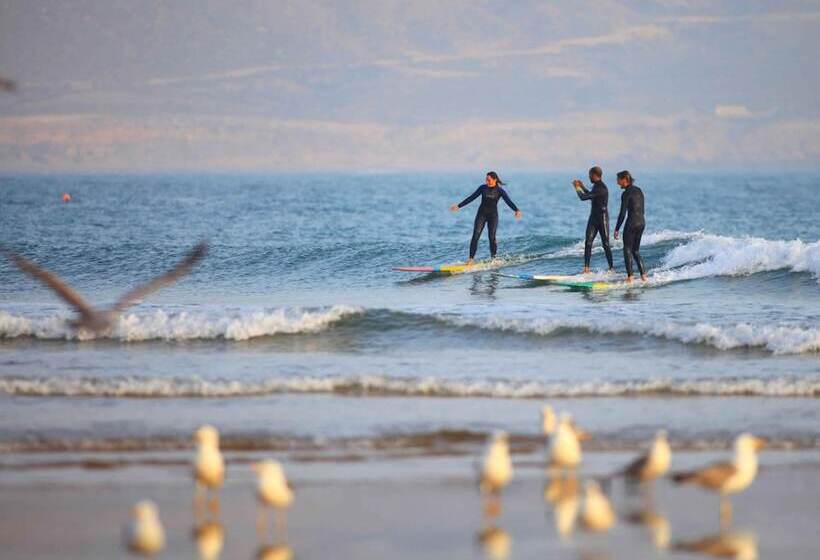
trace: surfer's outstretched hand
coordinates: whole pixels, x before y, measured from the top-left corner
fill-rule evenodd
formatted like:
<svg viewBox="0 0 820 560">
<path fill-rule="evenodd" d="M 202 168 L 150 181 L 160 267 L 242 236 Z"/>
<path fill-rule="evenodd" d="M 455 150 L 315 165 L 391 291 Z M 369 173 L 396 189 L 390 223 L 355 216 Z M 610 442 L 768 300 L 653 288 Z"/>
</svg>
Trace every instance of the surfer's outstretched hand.
<svg viewBox="0 0 820 560">
<path fill-rule="evenodd" d="M 515 212 L 515 216 L 516 220 L 520 220 L 521 219 L 523 214 L 521 214 L 523 213 L 519 210 Z"/>
<path fill-rule="evenodd" d="M 450 206 L 449 210 L 452 212 L 457 212 L 459 209 L 458 204 L 454 204 Z"/>
</svg>

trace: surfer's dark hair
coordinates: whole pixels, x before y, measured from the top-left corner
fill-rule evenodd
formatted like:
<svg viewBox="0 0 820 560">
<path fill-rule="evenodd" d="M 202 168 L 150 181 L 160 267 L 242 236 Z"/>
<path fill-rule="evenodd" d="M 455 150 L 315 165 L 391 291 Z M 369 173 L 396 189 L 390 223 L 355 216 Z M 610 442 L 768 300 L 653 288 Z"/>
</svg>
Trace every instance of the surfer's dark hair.
<svg viewBox="0 0 820 560">
<path fill-rule="evenodd" d="M 496 181 L 498 185 L 503 185 L 507 184 L 503 182 L 495 171 L 489 171 L 486 175 L 492 178 Z"/>
<path fill-rule="evenodd" d="M 623 179 L 627 179 L 630 185 L 632 185 L 634 181 L 634 180 L 631 174 L 628 170 L 624 170 L 617 173 L 617 179 L 619 180 Z"/>
<path fill-rule="evenodd" d="M 603 173 L 601 167 L 597 166 L 594 166 L 589 169 L 589 174 L 592 175 L 598 176 L 599 178 L 603 178 Z"/>
</svg>

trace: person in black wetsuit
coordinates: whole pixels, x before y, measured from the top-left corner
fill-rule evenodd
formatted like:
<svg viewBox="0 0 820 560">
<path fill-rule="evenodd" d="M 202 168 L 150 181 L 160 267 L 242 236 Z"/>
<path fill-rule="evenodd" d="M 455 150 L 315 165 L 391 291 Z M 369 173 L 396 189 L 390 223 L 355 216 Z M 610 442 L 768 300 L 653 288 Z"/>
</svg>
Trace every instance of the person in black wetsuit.
<svg viewBox="0 0 820 560">
<path fill-rule="evenodd" d="M 476 214 L 470 248 L 469 258 L 466 264 L 473 264 L 479 239 L 486 223 L 488 230 L 491 258 L 495 259 L 497 251 L 496 231 L 498 223 L 498 212 L 497 207 L 500 197 L 515 213 L 516 219 L 520 219 L 523 215 L 502 187 L 503 183 L 499 178 L 496 172 L 492 171 L 486 174 L 486 183 L 480 186 L 470 195 L 461 202 L 450 207 L 451 211 L 455 212 L 467 205 L 481 195 L 481 203 Z"/>
<path fill-rule="evenodd" d="M 642 190 L 636 186 L 629 171 L 624 170 L 617 174 L 618 185 L 623 189 L 619 214 L 614 233 L 615 240 L 619 238 L 619 230 L 626 216 L 623 238 L 623 247 L 625 264 L 627 275 L 627 283 L 631 283 L 633 279 L 632 259 L 634 256 L 642 281 L 646 281 L 647 277 L 640 253 L 641 238 L 645 228 L 644 203 L 644 196 Z"/>
<path fill-rule="evenodd" d="M 600 235 L 601 240 L 610 271 L 614 270 L 612 254 L 609 243 L 608 188 L 602 180 L 602 171 L 600 167 L 596 166 L 589 169 L 589 179 L 593 186 L 591 190 L 587 190 L 581 181 L 577 179 L 572 182 L 581 201 L 591 200 L 591 209 L 586 229 L 584 253 L 584 267 L 583 274 L 590 273 L 590 266 L 592 246 L 596 236 Z"/>
</svg>

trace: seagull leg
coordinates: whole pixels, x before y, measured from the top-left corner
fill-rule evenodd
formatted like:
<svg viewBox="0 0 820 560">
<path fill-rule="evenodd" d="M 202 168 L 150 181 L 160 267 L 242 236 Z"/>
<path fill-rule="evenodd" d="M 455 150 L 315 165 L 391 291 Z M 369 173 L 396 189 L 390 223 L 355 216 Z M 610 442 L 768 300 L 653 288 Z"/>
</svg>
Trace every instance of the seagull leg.
<svg viewBox="0 0 820 560">
<path fill-rule="evenodd" d="M 275 529 L 276 533 L 275 538 L 275 542 L 287 543 L 287 534 L 286 519 L 285 517 L 286 513 L 284 509 L 277 509 L 275 512 Z"/>
<path fill-rule="evenodd" d="M 194 510 L 196 515 L 202 515 L 205 510 L 205 500 L 206 498 L 205 493 L 206 491 L 203 485 L 197 480 L 195 484 L 195 491 L 193 504 Z"/>
<path fill-rule="evenodd" d="M 728 528 L 731 523 L 733 514 L 732 509 L 732 504 L 725 496 L 721 495 L 720 500 L 720 522 L 721 530 Z"/>
<path fill-rule="evenodd" d="M 259 502 L 257 504 L 257 517 L 256 524 L 257 536 L 261 542 L 265 542 L 267 533 L 267 509 L 263 503 Z"/>
<path fill-rule="evenodd" d="M 214 492 L 213 496 L 208 503 L 208 511 L 213 515 L 215 519 L 219 519 L 220 505 L 220 500 L 218 492 Z"/>
<path fill-rule="evenodd" d="M 502 508 L 501 507 L 500 495 L 494 492 L 490 492 L 485 499 L 484 508 L 484 513 L 486 517 L 491 518 L 497 517 L 501 512 Z"/>
</svg>

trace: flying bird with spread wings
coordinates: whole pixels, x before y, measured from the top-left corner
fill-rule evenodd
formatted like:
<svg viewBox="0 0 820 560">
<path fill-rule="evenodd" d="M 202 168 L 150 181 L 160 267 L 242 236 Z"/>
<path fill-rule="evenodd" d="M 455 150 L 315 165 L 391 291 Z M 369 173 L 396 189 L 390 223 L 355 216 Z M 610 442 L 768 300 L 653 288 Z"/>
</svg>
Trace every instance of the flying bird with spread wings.
<svg viewBox="0 0 820 560">
<path fill-rule="evenodd" d="M 52 289 L 57 295 L 74 308 L 79 317 L 68 322 L 71 328 L 97 334 L 105 333 L 111 329 L 120 313 L 141 299 L 154 292 L 173 283 L 190 272 L 193 268 L 207 253 L 207 243 L 201 242 L 188 253 L 186 257 L 165 273 L 146 283 L 138 286 L 125 294 L 110 308 L 101 309 L 93 307 L 72 288 L 56 275 L 40 267 L 20 255 L 5 249 L 1 249 L 11 261 L 25 273 Z"/>
</svg>

